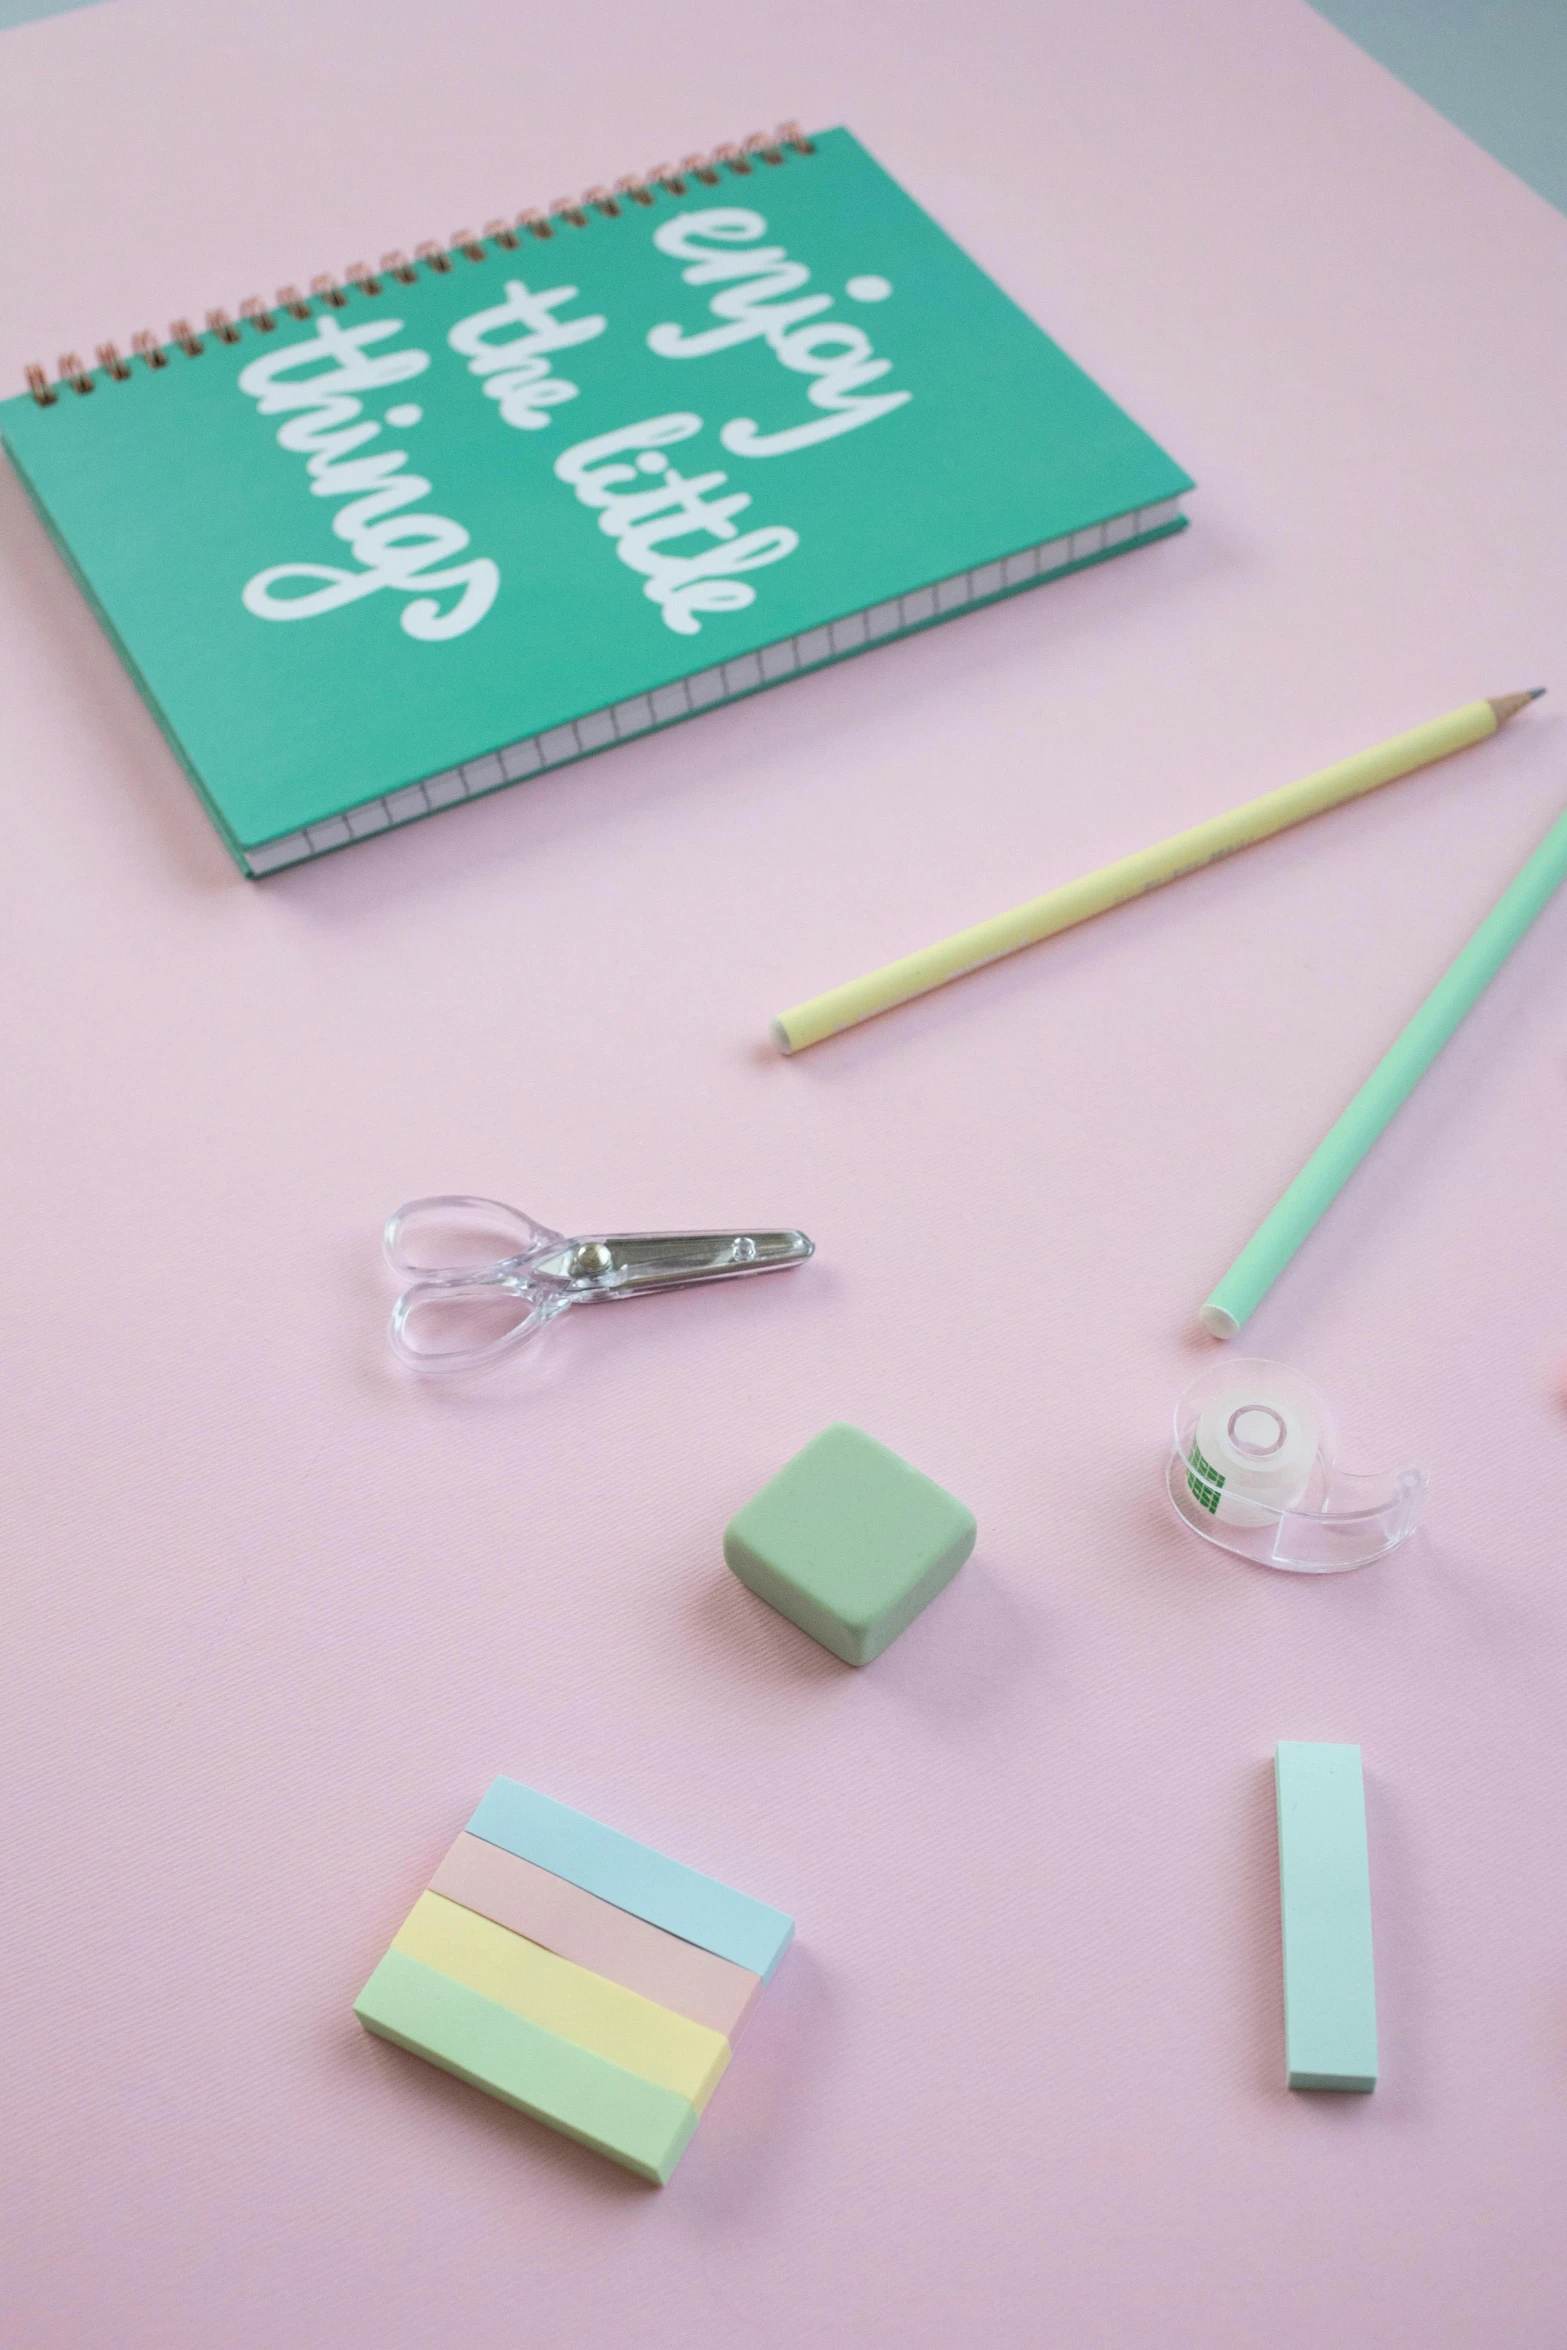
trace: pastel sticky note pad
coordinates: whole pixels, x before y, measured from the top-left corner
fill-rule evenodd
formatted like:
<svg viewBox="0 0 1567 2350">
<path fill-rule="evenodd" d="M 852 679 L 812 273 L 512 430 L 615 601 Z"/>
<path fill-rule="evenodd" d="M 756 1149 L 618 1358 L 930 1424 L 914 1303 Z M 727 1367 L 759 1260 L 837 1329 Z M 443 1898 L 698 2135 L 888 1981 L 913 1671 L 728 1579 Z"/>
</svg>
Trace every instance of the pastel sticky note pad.
<svg viewBox="0 0 1567 2350">
<path fill-rule="evenodd" d="M 685 2098 L 700 2114 L 730 2059 L 728 2039 L 560 1956 L 429 1890 L 420 1897 L 391 1947 L 621 2068 Z"/>
<path fill-rule="evenodd" d="M 791 1938 L 794 1922 L 782 1913 L 510 1779 L 496 1778 L 467 1824 L 469 1833 L 508 1851 L 657 1926 L 769 1981 Z"/>
<path fill-rule="evenodd" d="M 458 1836 L 431 1881 L 430 1891 L 475 1911 L 561 1957 L 624 1986 L 734 2042 L 762 1986 L 759 1975 L 663 1930 L 502 1848 L 465 1832 Z"/>
<path fill-rule="evenodd" d="M 1279 1843 L 1287 2080 L 1290 2088 L 1369 2092 L 1377 2086 L 1378 2060 L 1369 1872 L 1360 1747 L 1353 1745 L 1283 1742 L 1276 1748 L 1275 1769 Z"/>
<path fill-rule="evenodd" d="M 977 1529 L 972 1513 L 944 1489 L 861 1430 L 838 1422 L 812 1440 L 736 1514 L 723 1536 L 725 1561 L 742 1583 L 850 1665 L 865 1665 L 881 1653 L 947 1585 L 973 1548 Z"/>
<path fill-rule="evenodd" d="M 657 2181 L 666 2181 L 730 2057 L 732 2037 L 793 1935 L 790 1918 L 508 1779 L 497 1778 L 413 1908 L 355 2008 L 366 2027 Z"/>
<path fill-rule="evenodd" d="M 394 1948 L 380 1963 L 354 2008 L 366 2028 L 660 2185 L 668 2180 L 699 2118 L 691 2102 L 540 2027 L 510 2009 Z"/>
</svg>

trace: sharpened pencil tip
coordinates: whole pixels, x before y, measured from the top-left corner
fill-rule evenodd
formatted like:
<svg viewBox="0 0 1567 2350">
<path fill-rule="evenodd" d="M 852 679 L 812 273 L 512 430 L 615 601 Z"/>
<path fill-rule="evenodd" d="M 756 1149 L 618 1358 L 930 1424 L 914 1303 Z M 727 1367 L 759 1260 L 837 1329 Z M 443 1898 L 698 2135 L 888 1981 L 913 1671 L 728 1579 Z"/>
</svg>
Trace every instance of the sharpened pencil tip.
<svg viewBox="0 0 1567 2350">
<path fill-rule="evenodd" d="M 1490 705 L 1498 728 L 1533 701 L 1541 697 L 1547 689 L 1540 687 L 1491 698 Z"/>
</svg>

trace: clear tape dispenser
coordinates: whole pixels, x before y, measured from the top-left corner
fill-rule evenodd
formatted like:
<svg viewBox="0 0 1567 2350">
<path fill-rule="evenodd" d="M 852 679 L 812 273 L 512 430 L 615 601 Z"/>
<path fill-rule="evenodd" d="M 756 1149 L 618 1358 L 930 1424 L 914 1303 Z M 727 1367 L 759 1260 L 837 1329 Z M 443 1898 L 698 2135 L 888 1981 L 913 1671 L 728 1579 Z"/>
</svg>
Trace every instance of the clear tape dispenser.
<svg viewBox="0 0 1567 2350">
<path fill-rule="evenodd" d="M 1427 1475 L 1417 1468 L 1378 1473 L 1352 1473 L 1336 1466 L 1337 1433 L 1332 1414 L 1310 1382 L 1286 1366 L 1259 1358 L 1215 1364 L 1188 1388 L 1177 1405 L 1167 1481 L 1171 1502 L 1182 1521 L 1202 1538 L 1253 1562 L 1302 1573 L 1332 1573 L 1366 1566 L 1395 1549 L 1415 1529 L 1427 1491 Z"/>
</svg>

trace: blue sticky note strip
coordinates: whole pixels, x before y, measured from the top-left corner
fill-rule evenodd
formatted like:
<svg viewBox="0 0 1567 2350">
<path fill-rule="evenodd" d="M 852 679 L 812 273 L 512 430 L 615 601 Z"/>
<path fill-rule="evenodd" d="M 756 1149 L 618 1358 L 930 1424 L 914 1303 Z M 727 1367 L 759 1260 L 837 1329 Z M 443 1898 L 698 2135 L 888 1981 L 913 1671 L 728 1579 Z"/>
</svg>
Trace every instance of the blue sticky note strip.
<svg viewBox="0 0 1567 2350">
<path fill-rule="evenodd" d="M 623 1910 L 770 1980 L 794 1932 L 788 1916 L 510 1779 L 501 1776 L 494 1781 L 467 1824 L 470 1833 L 568 1881 Z"/>
<path fill-rule="evenodd" d="M 1378 2054 L 1369 1873 L 1360 1748 L 1353 1745 L 1283 1742 L 1275 1750 L 1279 1845 L 1287 2074 L 1290 2088 L 1369 2092 L 1377 2086 Z"/>
</svg>

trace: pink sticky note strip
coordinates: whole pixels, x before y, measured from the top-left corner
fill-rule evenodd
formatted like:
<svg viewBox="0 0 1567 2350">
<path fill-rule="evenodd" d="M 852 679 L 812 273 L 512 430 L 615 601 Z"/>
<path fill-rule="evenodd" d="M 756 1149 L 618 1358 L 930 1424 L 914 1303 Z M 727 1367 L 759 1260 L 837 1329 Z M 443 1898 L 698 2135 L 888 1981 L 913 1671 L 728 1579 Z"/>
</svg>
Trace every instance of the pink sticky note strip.
<svg viewBox="0 0 1567 2350">
<path fill-rule="evenodd" d="M 565 1958 L 735 2040 L 761 1987 L 760 1976 L 650 1924 L 551 1873 L 465 1832 L 459 1835 L 431 1880 L 430 1889 Z"/>
</svg>

